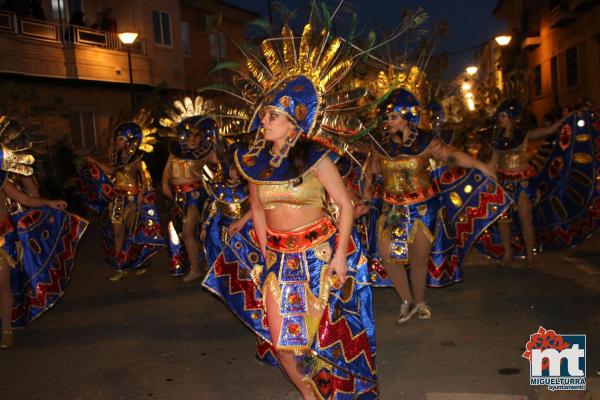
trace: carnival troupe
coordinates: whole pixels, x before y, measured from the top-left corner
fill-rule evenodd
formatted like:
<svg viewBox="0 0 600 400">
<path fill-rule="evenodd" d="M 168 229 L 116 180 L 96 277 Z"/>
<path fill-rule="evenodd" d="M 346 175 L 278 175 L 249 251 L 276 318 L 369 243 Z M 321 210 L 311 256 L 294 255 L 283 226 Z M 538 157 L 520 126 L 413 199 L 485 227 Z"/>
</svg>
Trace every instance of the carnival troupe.
<svg viewBox="0 0 600 400">
<path fill-rule="evenodd" d="M 462 281 L 464 260 L 473 248 L 508 267 L 524 257 L 527 268 L 544 268 L 535 261 L 538 251 L 574 246 L 597 232 L 600 203 L 597 166 L 600 117 L 593 105 L 573 112 L 541 129 L 527 122 L 525 103 L 508 95 L 489 105 L 496 109 L 478 122 L 477 136 L 461 143 L 466 131 L 450 120 L 446 99 L 435 97 L 423 62 L 406 57 L 394 64 L 371 56 L 378 45 L 370 42 L 366 48 L 353 43 L 353 34 L 343 39 L 327 25 L 311 19 L 299 33 L 285 25 L 253 51 L 241 47 L 243 65 L 217 64 L 213 71 L 227 72 L 231 86 L 207 85 L 196 93 L 169 99 L 169 106 L 140 108 L 116 117 L 109 129 L 110 142 L 106 153 L 80 160 L 71 184 L 78 200 L 90 210 L 103 241 L 96 246 L 107 264 L 107 280 L 123 285 L 150 270 L 196 284 L 216 295 L 255 336 L 257 360 L 279 368 L 303 399 L 374 399 L 379 397 L 373 301 L 379 287 L 393 287 L 398 295 L 396 323 L 403 324 L 414 318 L 434 320 L 437 312 L 426 303 L 426 287 L 442 288 Z M 62 297 L 75 265 L 75 252 L 89 222 L 66 210 L 66 202 L 41 197 L 25 125 L 16 117 L 0 116 L 0 233 L 0 292 L 1 348 L 12 347 L 15 329 L 24 327 L 54 305 Z M 149 168 L 157 141 L 167 141 L 168 156 L 158 179 L 153 179 Z M 367 61 L 378 70 L 375 80 L 357 80 L 355 70 Z M 169 254 L 163 266 L 156 255 L 165 248 Z M 406 25 L 414 29 L 421 14 L 415 13 Z"/>
</svg>

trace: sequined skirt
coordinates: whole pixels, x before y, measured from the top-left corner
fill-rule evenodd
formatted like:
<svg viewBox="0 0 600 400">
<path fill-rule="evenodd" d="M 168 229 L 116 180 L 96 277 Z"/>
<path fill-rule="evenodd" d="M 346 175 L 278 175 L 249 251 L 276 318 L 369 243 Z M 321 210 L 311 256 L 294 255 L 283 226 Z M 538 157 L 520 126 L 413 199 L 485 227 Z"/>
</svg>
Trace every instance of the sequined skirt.
<svg viewBox="0 0 600 400">
<path fill-rule="evenodd" d="M 7 216 L 4 220 L 0 222 L 0 256 L 7 265 L 11 267 L 15 267 L 18 261 L 18 253 L 16 244 L 18 240 L 17 233 L 11 221 L 10 217 Z"/>
<path fill-rule="evenodd" d="M 335 248 L 337 229 L 327 216 L 301 229 L 290 232 L 268 231 L 267 260 L 263 259 L 253 230 L 246 228 L 232 237 L 212 266 L 203 283 L 205 287 L 222 298 L 231 309 L 257 336 L 265 353 L 287 350 L 307 359 L 303 364 L 307 367 L 304 371 L 305 379 L 322 398 L 334 399 L 351 398 L 364 399 L 377 397 L 374 326 L 371 291 L 367 263 L 357 232 L 353 232 L 348 247 L 347 264 L 348 270 L 346 284 L 337 290 L 328 277 L 327 269 Z M 281 319 L 279 338 L 271 338 L 264 305 L 267 293 L 272 294 L 276 301 Z"/>
<path fill-rule="evenodd" d="M 173 186 L 175 204 L 184 211 L 184 216 L 190 206 L 195 206 L 200 214 L 201 213 L 207 196 L 202 184 L 198 182 L 193 183 Z"/>
<path fill-rule="evenodd" d="M 381 248 L 381 243 L 390 242 L 389 253 L 389 257 L 390 261 L 405 264 L 410 262 L 410 256 L 408 250 L 408 245 L 413 242 L 416 234 L 420 230 L 424 233 L 429 241 L 433 243 L 437 218 L 438 204 L 437 198 L 434 196 L 426 200 L 416 203 L 404 205 L 395 205 L 385 202 L 383 204 L 382 211 L 378 221 L 377 229 L 380 246 L 379 251 L 382 252 L 388 250 Z"/>
<path fill-rule="evenodd" d="M 513 201 L 513 206 L 518 208 L 518 203 L 522 193 L 524 193 L 531 203 L 534 204 L 536 200 L 537 191 L 535 186 L 530 178 L 536 174 L 532 166 L 527 170 L 519 172 L 504 172 L 500 170 L 498 172 L 499 181 L 501 185 Z"/>
</svg>

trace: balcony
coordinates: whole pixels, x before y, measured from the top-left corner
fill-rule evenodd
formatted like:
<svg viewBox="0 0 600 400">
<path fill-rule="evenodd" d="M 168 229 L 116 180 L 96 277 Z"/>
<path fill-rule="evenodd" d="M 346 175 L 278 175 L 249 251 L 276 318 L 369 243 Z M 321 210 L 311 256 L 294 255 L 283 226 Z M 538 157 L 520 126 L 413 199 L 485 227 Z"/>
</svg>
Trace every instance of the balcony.
<svg viewBox="0 0 600 400">
<path fill-rule="evenodd" d="M 521 44 L 521 49 L 524 50 L 533 50 L 541 45 L 541 38 L 538 34 L 538 36 L 530 36 L 524 39 Z"/>
<path fill-rule="evenodd" d="M 573 11 L 567 9 L 561 5 L 559 5 L 552 9 L 550 13 L 550 27 L 555 29 L 566 26 L 573 22 L 577 16 Z"/>
<path fill-rule="evenodd" d="M 56 78 L 91 80 L 129 83 L 127 52 L 115 33 L 99 31 L 79 26 L 64 26 L 50 22 L 18 17 L 12 13 L 0 11 L 0 72 Z M 151 84 L 150 61 L 146 55 L 145 40 L 137 40 L 132 49 L 132 65 L 134 72 L 135 83 Z"/>
</svg>

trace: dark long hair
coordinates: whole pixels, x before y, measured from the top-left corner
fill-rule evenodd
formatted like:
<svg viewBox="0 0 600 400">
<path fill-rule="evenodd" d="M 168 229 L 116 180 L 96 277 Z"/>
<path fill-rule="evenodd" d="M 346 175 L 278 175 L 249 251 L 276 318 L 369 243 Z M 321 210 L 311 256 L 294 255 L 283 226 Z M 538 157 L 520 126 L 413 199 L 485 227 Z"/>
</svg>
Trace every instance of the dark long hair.
<svg viewBox="0 0 600 400">
<path fill-rule="evenodd" d="M 294 146 L 290 149 L 288 157 L 289 161 L 289 165 L 287 173 L 289 179 L 292 179 L 302 175 L 306 171 L 308 159 L 309 154 L 311 146 L 311 142 L 305 139 L 300 138 Z"/>
</svg>

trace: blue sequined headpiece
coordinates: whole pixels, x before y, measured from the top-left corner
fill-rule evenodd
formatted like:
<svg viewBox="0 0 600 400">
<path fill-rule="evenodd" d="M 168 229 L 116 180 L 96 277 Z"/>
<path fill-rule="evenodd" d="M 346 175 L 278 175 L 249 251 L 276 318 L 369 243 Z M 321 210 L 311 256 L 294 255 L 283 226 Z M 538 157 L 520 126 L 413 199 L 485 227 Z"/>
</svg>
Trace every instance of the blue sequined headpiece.
<svg viewBox="0 0 600 400">
<path fill-rule="evenodd" d="M 318 93 L 313 83 L 305 75 L 301 75 L 285 80 L 266 95 L 262 108 L 274 108 L 278 111 L 286 115 L 304 134 L 308 134 L 311 130 L 314 124 L 319 105 Z M 260 115 L 258 112 L 252 123 L 251 130 L 257 129 L 261 126 Z"/>
<path fill-rule="evenodd" d="M 387 114 L 395 112 L 400 114 L 404 119 L 416 126 L 419 125 L 421 108 L 420 103 L 413 94 L 405 89 L 400 88 L 393 91 L 382 105 L 381 111 Z"/>
<path fill-rule="evenodd" d="M 141 127 L 137 123 L 133 122 L 125 122 L 120 124 L 115 128 L 114 132 L 115 138 L 125 138 L 129 145 L 136 145 L 142 142 L 141 141 L 143 136 Z"/>
<path fill-rule="evenodd" d="M 434 100 L 429 102 L 425 108 L 429 115 L 432 125 L 437 125 L 442 124 L 445 120 L 445 115 L 444 110 L 441 104 L 437 101 Z"/>
<path fill-rule="evenodd" d="M 522 107 L 519 101 L 515 99 L 511 99 L 503 101 L 497 109 L 495 115 L 495 119 L 498 119 L 499 114 L 503 112 L 507 114 L 510 118 L 515 119 L 521 116 L 522 111 Z"/>
<path fill-rule="evenodd" d="M 127 141 L 126 152 L 120 160 L 116 159 L 117 153 L 114 147 L 111 155 L 113 162 L 123 162 L 127 163 L 133 160 L 133 156 L 138 155 L 139 151 L 150 153 L 153 151 L 153 146 L 156 142 L 155 134 L 156 128 L 152 127 L 153 119 L 150 112 L 140 108 L 132 120 L 119 123 L 113 130 L 113 136 L 114 140 L 123 138 Z"/>
<path fill-rule="evenodd" d="M 213 118 L 206 116 L 193 116 L 184 120 L 177 125 L 176 129 L 179 142 L 183 143 L 187 142 L 190 133 L 200 135 L 204 141 L 210 140 L 216 136 L 218 132 L 218 124 Z"/>
</svg>

